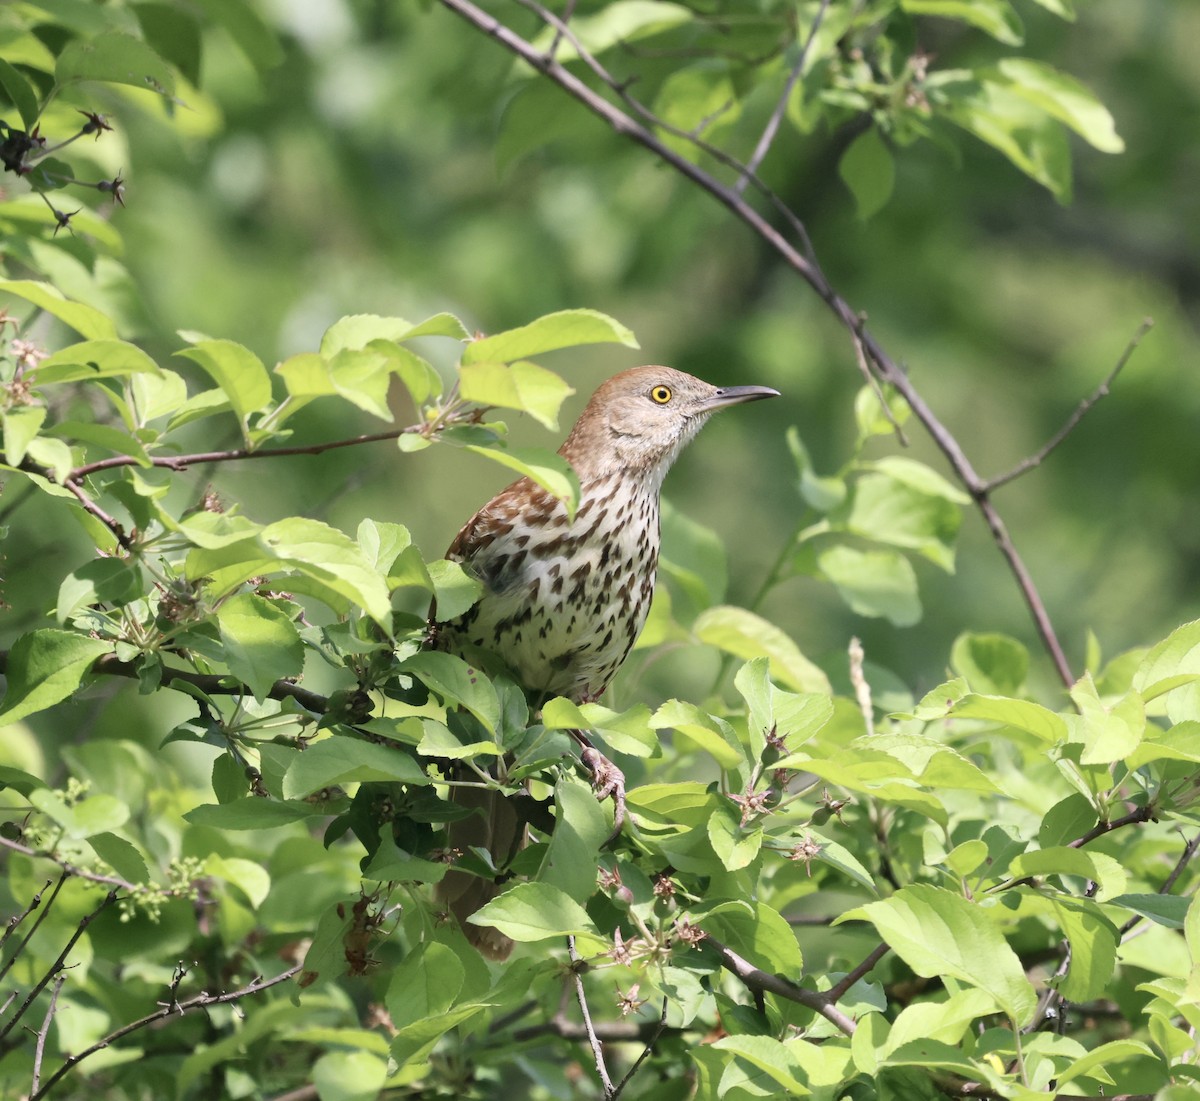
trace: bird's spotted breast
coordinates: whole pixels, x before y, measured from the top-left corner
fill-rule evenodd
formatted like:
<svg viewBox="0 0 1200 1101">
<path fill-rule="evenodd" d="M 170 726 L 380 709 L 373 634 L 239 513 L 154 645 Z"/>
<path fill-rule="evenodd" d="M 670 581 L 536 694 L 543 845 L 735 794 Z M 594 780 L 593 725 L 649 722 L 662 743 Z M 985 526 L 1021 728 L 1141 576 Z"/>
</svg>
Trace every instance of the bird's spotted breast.
<svg viewBox="0 0 1200 1101">
<path fill-rule="evenodd" d="M 501 654 L 525 688 L 547 695 L 565 695 L 578 701 L 598 698 L 626 657 L 644 623 L 653 591 L 659 544 L 658 495 L 617 475 L 585 485 L 574 521 L 569 524 L 563 505 L 532 485 L 524 491 L 542 496 L 514 515 L 501 499 L 489 517 L 466 529 L 449 553 L 485 585 L 484 598 L 462 617 L 437 625 L 437 646 L 454 653 L 467 643 Z M 478 538 L 470 538 L 470 527 L 478 528 Z"/>
</svg>

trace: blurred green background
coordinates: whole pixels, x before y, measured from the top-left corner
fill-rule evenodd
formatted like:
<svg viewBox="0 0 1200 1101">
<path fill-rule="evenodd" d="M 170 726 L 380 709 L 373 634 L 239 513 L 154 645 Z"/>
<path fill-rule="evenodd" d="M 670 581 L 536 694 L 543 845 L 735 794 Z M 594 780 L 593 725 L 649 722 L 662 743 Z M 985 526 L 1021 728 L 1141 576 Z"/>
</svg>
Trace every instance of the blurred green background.
<svg viewBox="0 0 1200 1101">
<path fill-rule="evenodd" d="M 173 119 L 146 93 L 100 93 L 119 130 L 81 153 L 128 179 L 127 208 L 114 210 L 130 278 L 103 264 L 91 276 L 55 244 L 42 259 L 66 291 L 118 311 L 126 334 L 163 356 L 177 349 L 179 328 L 244 342 L 268 362 L 315 346 L 326 326 L 345 313 L 372 312 L 415 319 L 446 309 L 490 333 L 563 307 L 594 306 L 635 329 L 642 351 L 605 347 L 544 357 L 577 388 L 564 413 L 563 432 L 601 379 L 640 362 L 664 362 L 716 382 L 775 385 L 784 399 L 723 414 L 685 454 L 667 481 L 666 494 L 682 513 L 713 529 L 728 549 L 730 601 L 748 600 L 794 527 L 800 508 L 783 431 L 796 424 L 818 470 L 833 471 L 849 458 L 855 435 L 852 399 L 861 382 L 850 341 L 811 292 L 708 198 L 582 113 L 572 133 L 508 165 L 497 164 L 496 143 L 515 84 L 509 56 L 434 3 L 263 0 L 262 17 L 282 34 L 283 59 L 263 77 L 224 31 L 205 38 L 200 92 L 186 91 Z M 835 167 L 852 134 L 783 130 L 762 172 L 806 222 L 832 282 L 870 324 L 985 475 L 1001 471 L 1036 449 L 1106 375 L 1145 315 L 1157 322 L 1112 392 L 1045 466 L 998 493 L 997 503 L 1040 588 L 1077 673 L 1090 629 L 1108 654 L 1156 640 L 1200 609 L 1196 591 L 1200 520 L 1192 495 L 1200 460 L 1200 186 L 1200 7 L 1189 0 L 1084 0 L 1072 25 L 1024 2 L 1028 53 L 1085 81 L 1112 110 L 1127 152 L 1114 158 L 1076 142 L 1076 199 L 1064 208 L 994 152 L 960 135 L 959 158 L 929 142 L 899 150 L 893 199 L 864 225 Z M 179 492 L 197 496 L 208 483 L 259 521 L 299 512 L 352 531 L 364 516 L 406 523 L 427 556 L 438 556 L 464 520 L 506 480 L 499 468 L 439 447 L 405 457 L 387 443 L 306 458 L 188 473 Z M 1035 650 L 1035 683 L 1056 689 L 1017 589 L 978 516 L 968 514 L 954 577 L 918 564 L 926 617 L 911 629 L 854 616 L 829 586 L 799 578 L 774 591 L 764 611 L 827 669 L 841 670 L 849 636 L 861 635 L 870 661 L 896 671 L 917 693 L 942 681 L 951 640 L 965 629 L 1011 632 Z M 11 581 L 32 565 L 65 573 L 87 558 L 70 531 L 31 526 L 16 511 L 5 550 L 5 642 L 46 613 Z M 690 658 L 657 662 L 623 695 L 702 697 L 714 670 Z M 920 39 L 939 67 L 1010 51 L 979 35 L 930 19 Z M 296 420 L 303 442 L 380 430 L 377 420 L 316 412 Z M 537 424 L 513 424 L 520 441 L 557 446 Z M 915 425 L 910 453 L 946 469 Z M 233 445 L 230 438 L 196 437 L 198 447 Z M 448 347 L 426 349 L 448 371 Z M 881 438 L 872 454 L 897 449 Z"/>
</svg>

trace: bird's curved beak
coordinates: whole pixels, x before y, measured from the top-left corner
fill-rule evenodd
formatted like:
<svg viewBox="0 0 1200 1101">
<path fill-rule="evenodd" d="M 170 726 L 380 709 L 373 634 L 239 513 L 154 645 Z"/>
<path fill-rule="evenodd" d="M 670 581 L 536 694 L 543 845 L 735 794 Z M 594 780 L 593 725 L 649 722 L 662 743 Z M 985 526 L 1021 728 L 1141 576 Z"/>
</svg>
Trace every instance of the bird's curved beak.
<svg viewBox="0 0 1200 1101">
<path fill-rule="evenodd" d="M 732 405 L 768 398 L 780 396 L 778 391 L 769 387 L 748 385 L 750 386 L 734 386 L 717 389 L 711 396 L 699 403 L 699 412 L 705 412 L 714 411 Z"/>
</svg>

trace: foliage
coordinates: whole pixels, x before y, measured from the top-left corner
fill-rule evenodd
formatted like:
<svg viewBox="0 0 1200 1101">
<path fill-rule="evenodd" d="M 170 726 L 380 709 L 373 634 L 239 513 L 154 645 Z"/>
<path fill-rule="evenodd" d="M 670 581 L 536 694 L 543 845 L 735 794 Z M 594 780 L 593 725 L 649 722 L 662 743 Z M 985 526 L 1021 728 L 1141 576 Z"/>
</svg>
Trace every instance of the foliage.
<svg viewBox="0 0 1200 1101">
<path fill-rule="evenodd" d="M 275 471 L 283 461 L 391 439 L 405 468 L 452 449 L 535 479 L 573 508 L 575 473 L 547 447 L 514 445 L 497 409 L 554 430 L 571 385 L 535 359 L 591 343 L 637 347 L 630 329 L 597 310 L 561 307 L 481 339 L 457 316 L 348 315 L 272 368 L 245 342 L 187 331 L 171 357 L 129 337 L 128 319 L 71 266 L 120 283 L 122 238 L 101 213 L 124 195 L 121 173 L 90 172 L 114 113 L 168 125 L 200 103 L 201 43 L 221 26 L 264 73 L 283 53 L 256 7 L 230 3 L 12 7 L 1 14 L 8 168 L 29 187 L 0 205 L 11 244 L 2 283 L 15 336 L 0 362 L 8 546 L 72 526 L 69 568 L 8 576 L 41 606 L 4 652 L 6 926 L 0 975 L 15 994 L 0 1012 L 0 1081 L 34 1097 L 100 1088 L 109 1096 L 268 1096 L 309 1083 L 323 1100 L 424 1095 L 659 1098 L 1181 1095 L 1195 1079 L 1200 913 L 1191 898 L 1200 713 L 1200 626 L 1186 623 L 1156 645 L 1104 659 L 1094 642 L 1066 701 L 1029 689 L 1031 656 L 1020 640 L 979 629 L 958 634 L 938 687 L 915 693 L 851 643 L 848 658 L 810 660 L 768 604 L 786 578 L 814 578 L 857 614 L 903 627 L 921 618 L 920 570 L 952 571 L 968 495 L 921 460 L 879 452 L 915 420 L 894 387 L 863 386 L 854 405 L 855 433 L 835 474 L 817 473 L 804 430 L 791 429 L 789 532 L 756 600 L 727 603 L 725 551 L 714 532 L 669 510 L 663 583 L 637 653 L 641 664 L 675 652 L 712 676 L 706 694 L 612 707 L 553 700 L 535 714 L 511 679 L 420 648 L 431 596 L 446 615 L 475 601 L 478 584 L 450 562 L 422 554 L 404 525 L 365 518 L 350 534 L 306 512 L 261 517 L 184 476 L 190 469 Z M 1121 148 L 1107 113 L 1078 83 L 1036 58 L 1005 57 L 939 73 L 913 45 L 914 16 L 934 15 L 1018 46 L 1022 24 L 1007 0 L 698 7 L 620 0 L 580 7 L 556 57 L 582 73 L 584 53 L 618 67 L 636 58 L 666 147 L 705 161 L 690 133 L 751 157 L 755 103 L 780 103 L 799 134 L 857 119 L 839 168 L 865 218 L 887 203 L 894 154 L 962 127 L 1064 200 L 1071 190 L 1064 126 L 1109 153 Z M 500 789 L 515 797 L 533 832 L 503 893 L 475 916 L 520 943 L 511 962 L 489 967 L 467 943 L 430 891 L 451 863 L 491 877 L 488 853 L 445 851 L 455 784 Z M 574 118 L 525 72 L 497 139 L 502 161 L 570 132 Z M 614 839 L 614 803 L 595 800 L 568 732 L 586 728 L 625 773 L 627 819 Z M 67 211 L 62 190 L 96 174 L 97 210 Z M 330 439 L 319 428 L 362 417 L 393 427 Z M 37 129 L 68 136 L 74 167 L 41 142 Z M 61 749 L 62 768 L 40 752 L 41 738 Z M 1055 17 L 1072 18 L 1069 4 L 1040 0 Z M 96 711 L 106 716 L 107 736 L 89 737 Z M 395 428 L 400 401 L 416 411 Z"/>
</svg>

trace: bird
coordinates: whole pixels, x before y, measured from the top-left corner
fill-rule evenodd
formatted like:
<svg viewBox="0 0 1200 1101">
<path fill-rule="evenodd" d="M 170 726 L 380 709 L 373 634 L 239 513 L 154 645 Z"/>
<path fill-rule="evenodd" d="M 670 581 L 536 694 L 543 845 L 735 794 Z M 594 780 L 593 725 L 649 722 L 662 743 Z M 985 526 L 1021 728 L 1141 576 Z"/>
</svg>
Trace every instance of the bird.
<svg viewBox="0 0 1200 1101">
<path fill-rule="evenodd" d="M 660 492 L 664 477 L 676 458 L 714 412 L 735 405 L 780 395 L 774 388 L 750 385 L 717 387 L 679 370 L 662 366 L 643 366 L 621 372 L 598 386 L 558 452 L 577 473 L 581 492 L 573 518 L 563 501 L 527 477 L 511 483 L 473 515 L 450 544 L 445 556 L 481 584 L 481 595 L 471 609 L 442 622 L 432 607 L 426 645 L 470 660 L 481 652 L 496 656 L 512 673 L 534 706 L 560 695 L 578 704 L 597 701 L 627 657 L 644 625 L 655 588 L 660 541 Z M 501 868 L 520 847 L 525 829 L 502 792 L 456 789 L 455 801 L 478 812 L 452 827 L 452 847 L 484 845 Z M 439 896 L 456 916 L 467 938 L 489 958 L 506 959 L 513 942 L 492 928 L 470 924 L 465 920 L 500 891 L 498 883 L 460 872 L 450 872 L 440 885 Z M 593 749 L 590 763 L 607 762 Z"/>
</svg>

